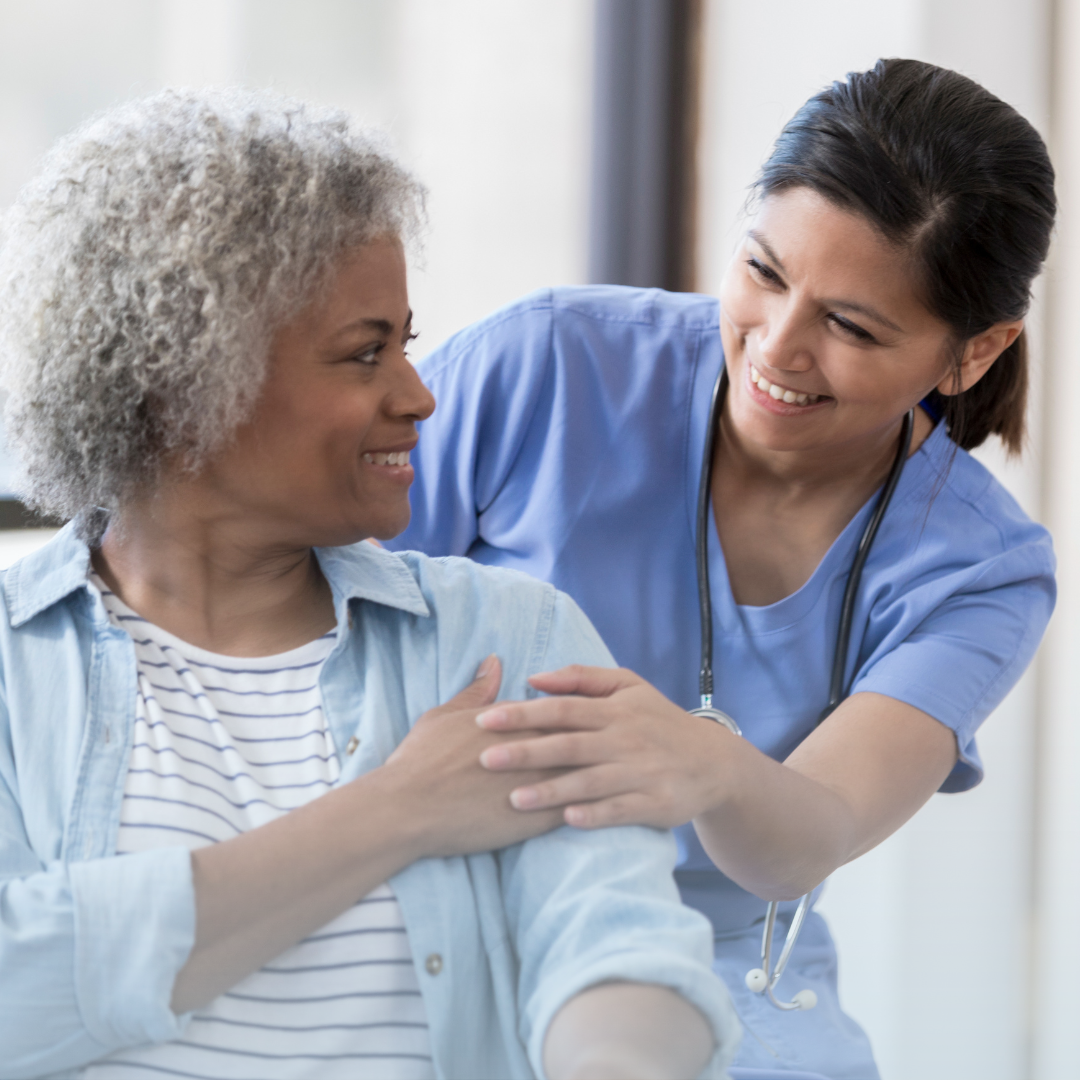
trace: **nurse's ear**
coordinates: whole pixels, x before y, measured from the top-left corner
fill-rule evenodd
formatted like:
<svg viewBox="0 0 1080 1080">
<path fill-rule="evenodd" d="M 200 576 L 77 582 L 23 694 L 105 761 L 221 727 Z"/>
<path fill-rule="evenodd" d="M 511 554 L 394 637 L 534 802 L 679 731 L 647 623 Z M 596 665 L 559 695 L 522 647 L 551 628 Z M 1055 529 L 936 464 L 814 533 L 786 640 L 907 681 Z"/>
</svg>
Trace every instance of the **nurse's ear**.
<svg viewBox="0 0 1080 1080">
<path fill-rule="evenodd" d="M 936 387 L 937 391 L 945 396 L 961 393 L 971 388 L 983 377 L 1000 355 L 1014 343 L 1023 329 L 1023 319 L 995 324 L 983 332 L 971 338 L 965 343 L 962 355 L 957 365 L 951 365 L 948 373 Z"/>
</svg>

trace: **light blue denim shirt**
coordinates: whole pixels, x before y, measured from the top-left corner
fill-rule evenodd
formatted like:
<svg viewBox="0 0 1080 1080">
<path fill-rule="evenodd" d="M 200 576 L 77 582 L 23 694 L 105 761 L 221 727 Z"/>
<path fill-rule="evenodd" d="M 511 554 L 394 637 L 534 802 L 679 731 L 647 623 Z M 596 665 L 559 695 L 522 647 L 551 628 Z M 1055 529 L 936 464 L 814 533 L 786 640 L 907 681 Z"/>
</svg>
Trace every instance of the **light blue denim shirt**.
<svg viewBox="0 0 1080 1080">
<path fill-rule="evenodd" d="M 13 566 L 3 577 L 0 655 L 0 1078 L 78 1077 L 81 1066 L 123 1047 L 179 1037 L 186 1023 L 168 1008 L 172 985 L 193 944 L 195 911 L 189 851 L 177 846 L 117 857 L 114 852 L 135 714 L 136 660 L 130 636 L 110 624 L 100 598 L 87 584 L 89 551 L 69 526 L 44 548 Z M 479 1079 L 542 1076 L 541 1053 L 548 1022 L 568 999 L 590 985 L 615 978 L 672 986 L 707 1016 L 720 1046 L 704 1075 L 720 1076 L 739 1035 L 725 986 L 711 973 L 712 933 L 706 918 L 681 904 L 672 877 L 676 849 L 671 835 L 642 827 L 585 832 L 563 829 L 496 853 L 419 861 L 392 879 L 417 963 L 439 1077 Z M 343 783 L 382 764 L 421 714 L 452 696 L 471 680 L 481 659 L 494 652 L 503 660 L 502 697 L 527 697 L 527 675 L 573 662 L 610 666 L 610 654 L 575 603 L 552 587 L 511 571 L 481 567 L 467 560 L 391 553 L 361 544 L 316 552 L 334 597 L 339 639 L 320 677 L 324 706 L 338 748 L 357 736 L 360 748 L 342 761 Z M 423 961 L 434 953 L 443 960 L 430 971 Z"/>
</svg>

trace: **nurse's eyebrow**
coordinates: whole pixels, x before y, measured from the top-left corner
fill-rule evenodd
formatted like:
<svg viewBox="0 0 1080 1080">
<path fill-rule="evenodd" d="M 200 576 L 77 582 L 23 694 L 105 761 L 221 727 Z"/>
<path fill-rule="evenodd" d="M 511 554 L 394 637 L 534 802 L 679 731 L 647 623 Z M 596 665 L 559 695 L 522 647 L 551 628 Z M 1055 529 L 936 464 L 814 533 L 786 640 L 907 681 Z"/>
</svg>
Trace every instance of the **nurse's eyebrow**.
<svg viewBox="0 0 1080 1080">
<path fill-rule="evenodd" d="M 846 311 L 852 311 L 864 315 L 898 333 L 904 333 L 902 328 L 887 318 L 875 309 L 869 306 L 851 301 L 826 299 L 822 301 L 824 305 Z"/>
<path fill-rule="evenodd" d="M 761 247 L 771 261 L 782 270 L 784 269 L 782 261 L 766 240 L 758 231 L 751 229 L 747 235 L 760 247 Z"/>
<path fill-rule="evenodd" d="M 829 307 L 861 314 L 898 333 L 905 332 L 900 327 L 871 306 L 852 301 L 833 299 L 826 299 L 821 302 Z M 747 235 L 759 246 L 776 266 L 784 270 L 783 264 L 779 257 L 762 235 L 755 230 L 749 230 Z"/>
</svg>

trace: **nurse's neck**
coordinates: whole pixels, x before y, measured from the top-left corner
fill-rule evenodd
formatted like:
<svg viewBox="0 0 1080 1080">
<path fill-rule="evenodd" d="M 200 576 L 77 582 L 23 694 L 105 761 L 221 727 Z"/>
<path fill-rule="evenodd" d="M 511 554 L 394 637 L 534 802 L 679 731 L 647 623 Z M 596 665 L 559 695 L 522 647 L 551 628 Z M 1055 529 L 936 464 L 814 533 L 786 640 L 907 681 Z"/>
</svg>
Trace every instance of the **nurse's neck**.
<svg viewBox="0 0 1080 1080">
<path fill-rule="evenodd" d="M 776 603 L 800 589 L 808 581 L 844 528 L 884 482 L 899 446 L 903 418 L 868 437 L 823 445 L 764 446 L 739 430 L 725 411 L 716 445 L 711 493 L 715 519 L 733 596 L 738 604 L 761 606 Z M 923 442 L 933 427 L 923 410 L 917 409 L 912 449 Z"/>
<path fill-rule="evenodd" d="M 865 494 L 859 505 L 884 481 L 898 452 L 903 416 L 881 427 L 849 437 L 830 438 L 819 442 L 796 440 L 776 440 L 768 444 L 741 430 L 725 405 L 714 457 L 714 473 L 723 472 L 732 480 L 748 482 L 792 490 L 842 489 Z M 934 423 L 921 408 L 917 408 L 909 455 L 914 454 L 933 430 Z"/>
</svg>

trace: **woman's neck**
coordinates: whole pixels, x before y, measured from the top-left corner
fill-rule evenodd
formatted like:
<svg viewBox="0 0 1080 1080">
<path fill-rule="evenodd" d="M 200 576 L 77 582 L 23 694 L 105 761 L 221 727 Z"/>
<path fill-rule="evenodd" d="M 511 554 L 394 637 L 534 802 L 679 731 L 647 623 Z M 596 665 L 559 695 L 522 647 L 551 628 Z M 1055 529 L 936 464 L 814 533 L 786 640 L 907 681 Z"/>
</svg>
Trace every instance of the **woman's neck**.
<svg viewBox="0 0 1080 1080">
<path fill-rule="evenodd" d="M 183 484 L 176 488 L 130 504 L 108 527 L 99 549 L 93 553 L 93 567 L 122 601 L 152 623 L 199 648 L 232 656 L 261 656 L 283 652 L 317 638 L 335 626 L 332 594 L 310 548 L 287 541 L 267 540 L 268 524 L 215 504 Z"/>
</svg>

